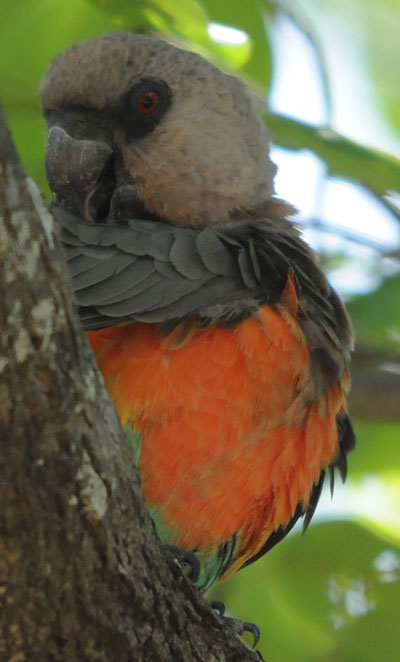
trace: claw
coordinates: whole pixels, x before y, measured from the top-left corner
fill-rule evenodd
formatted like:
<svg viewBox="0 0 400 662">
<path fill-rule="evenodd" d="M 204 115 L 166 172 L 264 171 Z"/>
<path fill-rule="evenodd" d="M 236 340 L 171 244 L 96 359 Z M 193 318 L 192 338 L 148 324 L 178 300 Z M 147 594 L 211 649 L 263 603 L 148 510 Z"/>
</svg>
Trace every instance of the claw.
<svg viewBox="0 0 400 662">
<path fill-rule="evenodd" d="M 235 632 L 241 636 L 245 632 L 250 632 L 253 636 L 254 640 L 253 644 L 253 648 L 256 646 L 260 638 L 260 631 L 257 625 L 252 623 L 231 617 L 225 616 L 225 606 L 223 602 L 219 601 L 211 601 L 210 605 L 213 609 L 217 611 L 220 616 L 224 619 Z M 260 655 L 258 651 L 256 652 Z M 262 660 L 262 656 L 260 659 Z"/>
<path fill-rule="evenodd" d="M 223 602 L 219 601 L 211 601 L 210 605 L 228 624 L 231 629 L 240 636 L 247 632 L 253 635 L 253 643 L 252 647 L 255 648 L 260 638 L 260 630 L 256 624 L 231 617 L 225 616 L 225 606 Z M 190 571 L 188 576 L 195 584 L 200 577 L 200 563 L 195 553 L 183 549 L 173 545 L 164 544 L 164 548 L 175 558 L 182 567 L 189 567 Z M 257 655 L 259 656 L 260 662 L 264 662 L 260 652 L 256 651 Z"/>
<path fill-rule="evenodd" d="M 197 557 L 194 552 L 190 552 L 188 551 L 173 545 L 165 544 L 164 547 L 178 562 L 182 566 L 189 567 L 189 572 L 188 576 L 195 584 L 198 580 L 200 575 L 200 563 Z"/>
<path fill-rule="evenodd" d="M 254 648 L 257 644 L 260 638 L 260 631 L 257 625 L 253 623 L 230 617 L 224 616 L 223 618 L 225 619 L 233 630 L 235 632 L 241 636 L 245 632 L 251 633 L 254 639 L 252 648 Z"/>
</svg>

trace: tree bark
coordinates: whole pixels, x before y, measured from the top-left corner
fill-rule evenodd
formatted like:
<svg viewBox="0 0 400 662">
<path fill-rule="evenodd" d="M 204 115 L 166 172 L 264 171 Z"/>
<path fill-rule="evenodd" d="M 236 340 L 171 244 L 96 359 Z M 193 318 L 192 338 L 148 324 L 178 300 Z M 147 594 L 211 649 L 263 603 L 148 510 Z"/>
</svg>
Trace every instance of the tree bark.
<svg viewBox="0 0 400 662">
<path fill-rule="evenodd" d="M 378 422 L 390 421 L 395 422 L 400 421 L 400 354 L 393 351 L 376 348 L 357 346 L 351 365 L 352 387 L 349 400 L 349 410 L 354 418 Z"/>
<path fill-rule="evenodd" d="M 110 662 L 173 661 L 242 662 L 260 659 L 229 628 L 184 576 L 177 564 L 164 553 L 143 502 L 137 469 L 90 350 L 76 317 L 54 222 L 33 183 L 25 178 L 5 125 L 0 116 L 0 447 L 0 660 L 7 662 Z"/>
</svg>

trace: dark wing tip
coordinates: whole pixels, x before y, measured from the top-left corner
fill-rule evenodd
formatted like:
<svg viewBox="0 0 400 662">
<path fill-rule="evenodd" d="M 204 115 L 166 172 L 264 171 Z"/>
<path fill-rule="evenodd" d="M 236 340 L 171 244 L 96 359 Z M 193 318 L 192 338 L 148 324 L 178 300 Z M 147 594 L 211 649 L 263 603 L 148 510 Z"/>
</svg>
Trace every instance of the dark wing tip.
<svg viewBox="0 0 400 662">
<path fill-rule="evenodd" d="M 347 454 L 355 448 L 356 439 L 353 427 L 349 417 L 346 413 L 345 415 L 337 416 L 337 423 L 339 439 L 339 451 L 337 456 L 331 466 L 335 469 L 337 466 L 343 482 L 345 481 L 347 474 Z"/>
<path fill-rule="evenodd" d="M 308 527 L 313 517 L 320 498 L 326 474 L 325 470 L 322 470 L 318 481 L 312 488 L 307 509 L 306 508 L 303 523 L 303 535 Z"/>
</svg>

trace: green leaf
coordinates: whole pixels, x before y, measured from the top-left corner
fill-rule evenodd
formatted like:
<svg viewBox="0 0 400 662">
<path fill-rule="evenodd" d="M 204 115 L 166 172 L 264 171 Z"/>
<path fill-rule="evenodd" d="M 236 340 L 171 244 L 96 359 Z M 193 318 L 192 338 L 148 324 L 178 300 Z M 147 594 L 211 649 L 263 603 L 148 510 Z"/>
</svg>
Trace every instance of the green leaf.
<svg viewBox="0 0 400 662">
<path fill-rule="evenodd" d="M 117 18 L 118 22 L 133 31 L 138 30 L 145 22 L 145 27 L 172 32 L 197 40 L 203 40 L 205 36 L 205 30 L 207 18 L 199 3 L 194 0 L 155 0 L 150 1 L 144 0 L 89 0 L 96 6 Z"/>
<path fill-rule="evenodd" d="M 259 647 L 265 659 L 275 662 L 372 662 L 397 659 L 400 646 L 400 631 L 398 627 L 398 615 L 400 608 L 400 548 L 394 545 L 388 546 L 377 536 L 352 522 L 334 522 L 314 525 L 303 536 L 296 534 L 285 540 L 254 565 L 239 572 L 219 588 L 216 597 L 225 601 L 236 617 L 257 623 L 262 633 Z"/>
<path fill-rule="evenodd" d="M 368 422 L 356 421 L 354 423 L 357 439 L 356 451 L 349 456 L 350 475 L 351 479 L 359 479 L 368 474 L 375 474 L 383 478 L 389 479 L 395 477 L 400 483 L 400 423 L 390 423 Z"/>
<path fill-rule="evenodd" d="M 355 326 L 357 339 L 360 344 L 370 345 L 369 344 L 400 349 L 400 274 L 385 279 L 377 290 L 367 295 L 356 297 L 347 303 L 347 308 Z"/>
<path fill-rule="evenodd" d="M 2 100 L 18 150 L 28 173 L 35 179 L 43 191 L 46 187 L 43 162 L 46 136 L 46 132 L 37 101 L 37 91 L 39 82 L 55 55 L 74 42 L 95 35 L 118 29 L 116 22 L 84 0 L 43 0 L 34 3 L 29 0 L 4 0 L 0 5 L 0 85 Z"/>
<path fill-rule="evenodd" d="M 194 0 L 144 0 L 133 2 L 129 0 L 89 0 L 95 5 L 114 17 L 121 26 L 134 32 L 152 29 L 163 33 L 167 37 L 177 39 L 186 43 L 187 47 L 217 62 L 224 62 L 227 67 L 234 69 L 241 66 L 248 60 L 250 52 L 250 45 L 246 43 L 236 45 L 216 43 L 210 36 L 207 30 L 209 19 L 207 14 L 201 3 Z"/>
<path fill-rule="evenodd" d="M 261 86 L 265 92 L 269 88 L 271 77 L 271 50 L 266 30 L 264 25 L 267 12 L 267 4 L 262 0 L 246 0 L 246 2 L 232 2 L 232 0 L 220 0 L 216 2 L 212 0 L 202 0 L 210 20 L 220 24 L 231 26 L 246 32 L 250 39 L 251 49 L 248 59 L 241 68 L 244 75 Z"/>
</svg>

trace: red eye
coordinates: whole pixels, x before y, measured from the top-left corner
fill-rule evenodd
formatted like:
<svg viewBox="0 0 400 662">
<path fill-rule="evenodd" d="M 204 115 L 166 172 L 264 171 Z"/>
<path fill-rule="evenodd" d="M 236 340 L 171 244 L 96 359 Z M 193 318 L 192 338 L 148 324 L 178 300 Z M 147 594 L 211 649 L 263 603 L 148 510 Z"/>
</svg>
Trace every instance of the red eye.
<svg viewBox="0 0 400 662">
<path fill-rule="evenodd" d="M 159 97 L 157 92 L 153 91 L 148 91 L 141 96 L 139 100 L 138 109 L 141 114 L 149 114 L 153 112 L 157 109 L 159 102 Z"/>
</svg>

